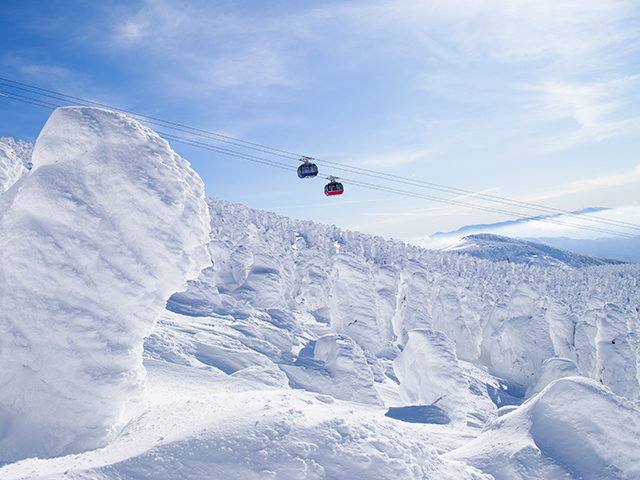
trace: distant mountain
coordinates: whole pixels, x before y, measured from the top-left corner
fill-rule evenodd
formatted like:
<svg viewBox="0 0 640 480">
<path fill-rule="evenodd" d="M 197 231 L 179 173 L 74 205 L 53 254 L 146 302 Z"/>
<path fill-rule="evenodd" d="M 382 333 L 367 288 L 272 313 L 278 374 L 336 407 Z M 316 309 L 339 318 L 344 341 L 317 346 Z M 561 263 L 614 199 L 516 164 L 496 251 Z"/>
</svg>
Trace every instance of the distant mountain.
<svg viewBox="0 0 640 480">
<path fill-rule="evenodd" d="M 454 234 L 463 235 L 470 235 L 480 231 L 485 232 L 489 230 L 509 228 L 526 225 L 533 221 L 557 218 L 561 218 L 560 214 L 552 215 L 541 215 L 534 217 L 512 219 L 489 224 L 473 224 L 464 226 L 454 231 L 444 232 L 438 232 L 432 235 L 431 238 L 447 238 Z M 589 207 L 570 212 L 574 215 L 592 214 L 606 211 L 611 209 L 603 207 Z"/>
<path fill-rule="evenodd" d="M 481 234 L 501 235 L 542 244 L 588 256 L 619 260 L 625 262 L 640 263 L 640 239 L 627 236 L 613 236 L 593 238 L 543 237 L 532 237 L 521 234 L 526 230 L 526 224 L 547 219 L 562 218 L 558 215 L 552 215 L 503 221 L 490 224 L 478 224 L 464 226 L 456 230 L 447 232 L 438 232 L 416 243 L 422 247 L 434 249 L 440 249 L 447 245 L 453 245 L 463 237 Z M 610 208 L 592 207 L 570 212 L 574 215 L 591 214 L 610 211 Z"/>
<path fill-rule="evenodd" d="M 563 237 L 545 237 L 541 238 L 529 238 L 525 240 L 543 243 L 554 247 L 595 257 L 601 257 L 613 258 L 627 262 L 640 263 L 640 242 L 638 239 L 621 237 L 604 237 L 593 239 L 578 239 Z"/>
<path fill-rule="evenodd" d="M 493 234 L 476 234 L 466 236 L 456 245 L 446 248 L 447 251 L 467 254 L 479 258 L 495 261 L 506 261 L 521 264 L 534 265 L 547 267 L 556 266 L 580 267 L 606 265 L 614 265 L 628 263 L 620 260 L 600 258 L 576 253 L 536 242 L 511 238 Z"/>
</svg>

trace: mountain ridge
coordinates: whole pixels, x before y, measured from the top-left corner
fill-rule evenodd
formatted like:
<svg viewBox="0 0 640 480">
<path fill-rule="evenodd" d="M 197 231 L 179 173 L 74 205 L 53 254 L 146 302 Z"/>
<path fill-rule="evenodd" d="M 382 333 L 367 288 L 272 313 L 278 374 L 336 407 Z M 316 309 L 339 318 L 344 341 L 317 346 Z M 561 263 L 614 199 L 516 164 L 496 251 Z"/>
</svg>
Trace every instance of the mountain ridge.
<svg viewBox="0 0 640 480">
<path fill-rule="evenodd" d="M 470 255 L 477 258 L 483 258 L 495 261 L 505 261 L 517 263 L 535 264 L 541 266 L 566 266 L 578 268 L 597 265 L 613 265 L 630 263 L 625 261 L 590 256 L 573 252 L 531 240 L 518 239 L 489 233 L 478 233 L 463 237 L 460 242 L 443 250 Z"/>
</svg>

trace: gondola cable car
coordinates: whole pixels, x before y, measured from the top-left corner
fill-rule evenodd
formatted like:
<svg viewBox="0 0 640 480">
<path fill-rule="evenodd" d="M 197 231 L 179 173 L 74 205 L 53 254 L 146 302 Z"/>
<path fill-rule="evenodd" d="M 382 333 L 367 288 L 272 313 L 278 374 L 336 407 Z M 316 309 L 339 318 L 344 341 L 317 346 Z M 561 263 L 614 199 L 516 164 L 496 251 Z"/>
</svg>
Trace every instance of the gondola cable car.
<svg viewBox="0 0 640 480">
<path fill-rule="evenodd" d="M 329 179 L 329 183 L 324 187 L 324 191 L 326 196 L 331 196 L 340 195 L 344 192 L 344 188 L 342 183 L 335 181 L 339 178 L 330 175 Z"/>
<path fill-rule="evenodd" d="M 309 157 L 303 156 L 300 160 L 304 162 L 303 164 L 299 166 L 297 171 L 298 177 L 302 179 L 307 178 L 312 178 L 318 175 L 318 169 L 316 165 L 312 162 L 313 158 Z"/>
</svg>

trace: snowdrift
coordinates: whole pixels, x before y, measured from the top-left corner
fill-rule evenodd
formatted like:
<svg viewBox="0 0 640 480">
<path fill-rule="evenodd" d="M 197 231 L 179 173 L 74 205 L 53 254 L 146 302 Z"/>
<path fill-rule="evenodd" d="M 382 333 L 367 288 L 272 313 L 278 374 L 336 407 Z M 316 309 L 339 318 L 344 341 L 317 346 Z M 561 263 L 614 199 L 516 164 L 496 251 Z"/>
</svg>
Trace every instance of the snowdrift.
<svg viewBox="0 0 640 480">
<path fill-rule="evenodd" d="M 185 335 L 176 331 L 183 320 L 163 321 L 147 342 L 147 352 L 156 358 L 215 368 L 244 377 L 250 357 L 261 372 L 250 371 L 254 379 L 273 385 L 274 371 L 284 371 L 291 386 L 343 400 L 395 408 L 391 416 L 408 421 L 416 417 L 410 406 L 422 406 L 423 423 L 446 423 L 451 428 L 472 429 L 472 437 L 506 411 L 535 396 L 555 380 L 579 375 L 604 385 L 592 395 L 616 398 L 633 411 L 638 398 L 638 320 L 640 271 L 637 265 L 592 264 L 578 268 L 562 263 L 545 266 L 473 258 L 453 252 L 433 252 L 331 227 L 296 221 L 211 199 L 212 241 L 209 246 L 213 264 L 184 292 L 174 295 L 167 305 L 170 312 L 191 317 L 189 328 L 206 334 Z M 580 478 L 567 461 L 556 454 L 543 463 L 532 457 L 525 478 Z M 630 461 L 622 469 L 603 458 L 613 478 L 623 478 L 640 455 L 633 447 L 639 434 L 627 429 L 629 443 L 619 442 L 612 446 Z M 556 402 L 557 416 L 572 418 L 573 404 Z M 343 346 L 336 355 L 318 354 L 318 344 L 334 346 L 339 341 Z M 585 415 L 601 416 L 601 411 L 580 403 Z M 216 357 L 199 355 L 215 344 Z M 492 471 L 490 464 L 475 462 L 477 469 Z M 576 424 L 575 433 L 589 435 Z M 515 434 L 508 428 L 505 438 Z"/>
<path fill-rule="evenodd" d="M 533 478 L 578 478 L 586 480 L 640 478 L 640 461 L 637 454 L 640 449 L 640 413 L 634 405 L 615 395 L 593 380 L 577 377 L 570 377 L 553 382 L 537 396 L 515 410 L 492 422 L 480 436 L 465 446 L 445 455 L 449 459 L 462 459 L 497 479 L 514 480 Z"/>
<path fill-rule="evenodd" d="M 246 478 L 358 478 L 519 479 L 640 478 L 639 363 L 640 265 L 617 264 L 547 251 L 534 262 L 518 243 L 500 239 L 500 255 L 475 256 L 467 252 L 437 252 L 310 222 L 298 221 L 203 196 L 200 179 L 155 134 L 124 117 L 94 109 L 57 110 L 40 137 L 33 154 L 34 167 L 1 196 L 2 296 L 1 336 L 0 451 L 5 453 L 2 478 Z M 198 247 L 206 242 L 206 256 Z"/>
<path fill-rule="evenodd" d="M 206 259 L 199 250 L 208 239 L 208 214 L 200 178 L 156 134 L 122 115 L 90 108 L 65 108 L 56 110 L 41 132 L 32 155 L 33 168 L 0 196 L 0 334 L 0 462 L 9 462 L 28 456 L 50 457 L 95 448 L 111 441 L 122 426 L 142 411 L 141 399 L 143 383 L 142 346 L 167 298 L 205 265 Z"/>
</svg>

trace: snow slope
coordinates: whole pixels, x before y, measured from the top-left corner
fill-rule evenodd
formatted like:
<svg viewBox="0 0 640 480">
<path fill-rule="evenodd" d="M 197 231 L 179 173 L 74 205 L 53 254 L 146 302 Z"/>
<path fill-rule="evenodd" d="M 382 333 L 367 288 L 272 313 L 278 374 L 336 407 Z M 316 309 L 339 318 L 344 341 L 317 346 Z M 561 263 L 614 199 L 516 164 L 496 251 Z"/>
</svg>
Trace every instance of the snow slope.
<svg viewBox="0 0 640 480">
<path fill-rule="evenodd" d="M 169 311 L 203 317 L 213 313 L 238 317 L 237 309 L 250 306 L 272 323 L 291 332 L 304 328 L 317 337 L 336 333 L 350 338 L 362 348 L 374 374 L 397 357 L 408 338 L 408 332 L 417 328 L 443 332 L 453 343 L 458 360 L 483 363 L 494 372 L 526 390 L 546 358 L 567 358 L 577 363 L 581 373 L 622 391 L 616 380 L 602 378 L 603 372 L 614 368 L 618 353 L 629 360 L 628 372 L 620 382 L 637 392 L 637 323 L 639 299 L 638 265 L 606 265 L 581 268 L 551 268 L 482 260 L 445 252 L 435 252 L 335 228 L 296 221 L 211 199 L 212 241 L 209 245 L 213 263 L 187 291 L 173 296 L 168 305 Z M 601 342 L 616 340 L 614 350 L 610 351 Z M 628 394 L 635 401 L 638 394 Z"/>
<path fill-rule="evenodd" d="M 0 472 L 1 478 L 387 478 L 490 479 L 640 478 L 639 343 L 640 265 L 594 263 L 577 269 L 569 264 L 510 263 L 449 252 L 436 252 L 340 229 L 286 218 L 208 198 L 208 216 L 202 209 L 199 183 L 187 166 L 157 136 L 123 117 L 89 109 L 80 117 L 59 116 L 53 147 L 69 142 L 68 132 L 83 131 L 82 140 L 105 154 L 83 156 L 83 160 L 117 157 L 118 185 L 125 193 L 135 187 L 137 199 L 167 194 L 188 204 L 189 221 L 163 222 L 174 214 L 143 211 L 130 223 L 124 220 L 127 209 L 115 211 L 110 218 L 136 229 L 129 248 L 142 245 L 154 253 L 167 245 L 177 247 L 163 257 L 172 264 L 145 281 L 109 275 L 105 267 L 93 263 L 84 269 L 101 282 L 77 290 L 90 300 L 103 288 L 116 292 L 97 307 L 86 308 L 85 325 L 98 336 L 111 335 L 110 311 L 135 312 L 136 333 L 118 336 L 132 354 L 124 361 L 119 351 L 93 350 L 94 344 L 79 338 L 72 356 L 115 360 L 138 376 L 132 384 L 85 369 L 83 379 L 93 396 L 112 409 L 125 399 L 137 401 L 138 410 L 104 423 L 115 426 L 97 449 L 86 441 L 73 455 L 69 446 L 47 459 L 28 458 L 47 422 L 34 423 L 34 436 L 17 447 Z M 57 335 L 29 345 L 11 344 L 11 355 L 23 362 L 57 350 L 58 339 L 77 323 L 73 309 L 65 308 L 36 324 L 41 330 L 57 328 Z M 68 204 L 46 218 L 77 218 L 55 240 L 82 258 L 78 239 L 86 227 L 82 210 L 68 216 Z M 91 411 L 76 418 L 74 438 L 86 440 L 84 429 L 99 416 Z M 71 360 L 50 366 L 76 390 L 78 370 L 65 371 Z M 41 167 L 37 166 L 2 196 L 3 213 L 7 202 Z M 5 421 L 0 428 L 0 442 L 11 446 L 17 430 Z M 67 190 L 45 186 L 50 204 L 63 204 Z M 195 261 L 188 253 L 207 237 L 207 259 Z M 113 171 L 109 168 L 91 175 L 92 182 L 111 183 Z M 156 171 L 172 159 L 178 167 L 159 182 Z M 83 202 L 99 186 L 89 183 L 73 202 Z M 106 248 L 109 229 L 92 239 L 95 248 Z M 10 391 L 33 388 L 24 376 L 12 383 Z M 21 401 L 1 404 L 3 416 L 17 405 L 29 405 L 26 395 Z M 166 285 L 161 294 L 142 293 L 156 281 Z M 105 395 L 116 384 L 130 388 L 127 394 Z M 188 281 L 191 260 L 203 269 Z M 31 290 L 39 282 L 16 273 Z M 49 272 L 57 280 L 68 278 L 62 269 Z M 3 318 L 3 328 L 17 329 L 17 322 Z M 143 366 L 138 354 L 144 334 Z M 164 310 L 158 304 L 172 292 Z M 55 298 L 64 298 L 75 291 L 62 291 Z M 175 241 L 174 236 L 188 235 L 190 240 Z M 208 235 L 199 227 L 206 218 Z M 61 406 L 52 405 L 44 419 Z M 74 151 L 66 146 L 51 151 Z M 118 140 L 103 144 L 113 134 Z"/>
<path fill-rule="evenodd" d="M 640 429 L 640 419 L 637 408 L 592 380 L 576 377 L 570 377 L 555 381 L 539 394 L 521 407 L 504 415 L 490 425 L 479 437 L 460 448 L 445 455 L 448 459 L 462 459 L 499 479 L 556 478 L 604 479 L 611 478 L 640 478 L 640 464 L 637 453 L 640 449 L 640 439 L 637 434 Z"/>
<path fill-rule="evenodd" d="M 468 225 L 454 231 L 446 232 L 438 232 L 416 243 L 426 248 L 434 248 L 439 249 L 458 244 L 465 237 L 470 238 L 492 236 L 505 239 L 510 235 L 518 235 L 516 239 L 510 238 L 506 241 L 512 244 L 507 247 L 517 247 L 515 251 L 525 255 L 519 255 L 520 259 L 524 261 L 536 260 L 534 255 L 547 255 L 549 247 L 566 251 L 560 255 L 565 256 L 567 251 L 584 256 L 597 257 L 601 259 L 614 259 L 624 262 L 640 263 L 640 239 L 621 236 L 615 236 L 592 238 L 546 237 L 530 238 L 519 237 L 527 231 L 531 234 L 528 224 L 549 219 L 553 222 L 563 219 L 558 215 L 551 215 L 532 218 L 523 218 L 490 224 Z M 615 209 L 605 208 L 587 208 L 571 212 L 572 217 L 578 216 L 596 214 L 596 216 L 604 215 L 612 220 L 618 219 L 623 221 L 637 224 L 638 205 L 626 205 Z M 543 251 L 533 251 L 544 245 Z M 525 241 L 517 248 L 518 241 Z M 478 254 L 483 255 L 482 249 L 478 249 Z M 507 251 L 502 252 L 503 260 Z M 536 244 L 527 246 L 527 242 Z M 483 254 L 490 255 L 490 251 Z"/>
</svg>

